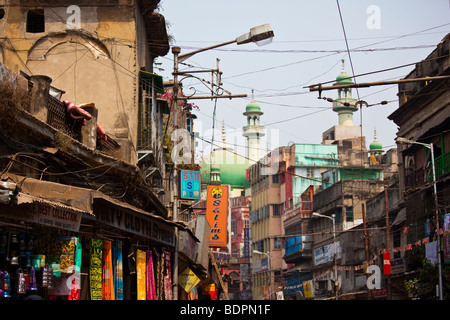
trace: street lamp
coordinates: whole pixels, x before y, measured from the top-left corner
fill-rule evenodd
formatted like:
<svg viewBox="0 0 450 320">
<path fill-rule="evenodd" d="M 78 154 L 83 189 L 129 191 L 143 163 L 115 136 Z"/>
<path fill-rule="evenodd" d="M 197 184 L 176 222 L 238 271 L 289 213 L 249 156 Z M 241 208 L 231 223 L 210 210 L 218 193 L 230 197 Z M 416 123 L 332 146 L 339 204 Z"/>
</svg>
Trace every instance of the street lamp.
<svg viewBox="0 0 450 320">
<path fill-rule="evenodd" d="M 271 285 L 272 285 L 271 274 L 270 254 L 270 252 L 265 253 L 257 250 L 253 250 L 253 253 L 256 254 L 266 255 L 268 259 L 269 278 L 269 301 L 271 298 L 271 294 L 272 290 Z"/>
<path fill-rule="evenodd" d="M 249 32 L 242 35 L 233 40 L 211 46 L 196 50 L 188 53 L 182 54 L 178 56 L 178 62 L 181 62 L 189 58 L 197 53 L 224 46 L 229 44 L 236 43 L 239 45 L 254 42 L 259 46 L 267 44 L 271 42 L 274 36 L 274 33 L 269 24 L 265 24 L 251 28 Z"/>
<path fill-rule="evenodd" d="M 274 33 L 269 24 L 264 24 L 250 29 L 250 32 L 246 33 L 231 41 L 215 45 L 180 55 L 181 50 L 180 47 L 172 47 L 172 52 L 174 56 L 174 70 L 173 74 L 174 78 L 173 93 L 173 130 L 176 130 L 177 110 L 178 84 L 178 78 L 179 70 L 178 72 L 179 63 L 189 58 L 197 53 L 234 43 L 236 42 L 238 45 L 253 42 L 257 43 L 258 45 L 262 45 L 273 38 Z M 174 193 L 173 210 L 173 220 L 176 221 L 178 217 L 178 195 L 175 190 L 178 190 L 177 186 L 178 172 L 177 165 L 174 160 L 173 180 L 172 181 Z M 174 271 L 174 285 L 178 285 L 178 228 L 175 232 L 176 241 Z M 177 290 L 175 290 L 174 296 L 174 300 L 178 300 Z M 233 96 L 229 95 L 230 99 Z M 215 97 L 220 97 L 216 95 Z"/>
<path fill-rule="evenodd" d="M 242 35 L 233 40 L 232 40 L 214 45 L 196 50 L 188 53 L 180 54 L 181 50 L 180 47 L 172 47 L 172 52 L 174 56 L 174 101 L 176 102 L 178 87 L 178 74 L 186 74 L 179 72 L 178 68 L 180 63 L 198 53 L 206 51 L 231 44 L 235 43 L 239 45 L 248 43 L 253 42 L 260 46 L 270 43 L 274 37 L 274 33 L 269 24 L 264 24 L 251 28 L 249 32 Z M 232 96 L 231 94 L 227 96 L 214 96 L 210 98 L 219 98 L 226 97 L 231 99 L 233 97 L 245 97 L 248 95 L 240 95 Z"/>
<path fill-rule="evenodd" d="M 431 155 L 432 172 L 433 178 L 434 199 L 435 205 L 435 215 L 437 234 L 437 248 L 438 262 L 439 284 L 439 299 L 443 301 L 443 286 L 442 279 L 441 256 L 440 240 L 439 225 L 439 219 L 438 202 L 437 187 L 436 180 L 435 163 L 434 156 L 433 143 L 428 143 L 430 144 L 415 141 L 407 139 L 403 137 L 397 137 L 396 139 L 397 143 L 401 143 L 414 144 L 422 145 L 430 149 Z"/>
<path fill-rule="evenodd" d="M 336 237 L 335 218 L 335 214 L 333 213 L 330 218 L 330 216 L 323 215 L 319 213 L 315 212 L 313 212 L 311 216 L 321 218 L 326 218 L 331 220 L 333 225 L 333 234 L 334 254 L 334 268 L 335 288 L 335 299 L 338 300 L 338 287 L 337 268 L 337 252 Z"/>
</svg>

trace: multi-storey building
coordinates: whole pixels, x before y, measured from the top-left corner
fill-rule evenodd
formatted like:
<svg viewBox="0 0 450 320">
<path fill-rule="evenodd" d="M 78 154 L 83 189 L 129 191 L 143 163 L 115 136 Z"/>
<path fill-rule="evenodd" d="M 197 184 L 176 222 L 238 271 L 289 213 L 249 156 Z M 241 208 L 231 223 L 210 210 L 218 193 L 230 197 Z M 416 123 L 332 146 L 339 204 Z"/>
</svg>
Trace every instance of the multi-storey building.
<svg viewBox="0 0 450 320">
<path fill-rule="evenodd" d="M 290 155 L 289 148 L 281 148 L 276 151 L 279 168 L 269 175 L 264 164 L 263 165 L 261 160 L 247 169 L 247 176 L 251 183 L 251 209 L 250 214 L 251 236 L 252 274 L 252 283 L 253 299 L 258 300 L 263 300 L 275 299 L 275 294 L 282 286 L 282 270 L 285 269 L 285 263 L 282 259 L 283 254 L 282 241 L 283 230 L 281 217 L 286 203 L 286 169 L 285 164 L 287 159 Z"/>
<path fill-rule="evenodd" d="M 415 244 L 424 240 L 432 242 L 436 249 L 437 240 L 445 240 L 440 247 L 441 263 L 449 259 L 449 249 L 448 237 L 442 238 L 439 232 L 443 227 L 444 216 L 450 211 L 450 189 L 449 185 L 450 159 L 450 133 L 448 129 L 450 125 L 450 80 L 446 79 L 425 81 L 417 81 L 398 84 L 399 106 L 388 118 L 396 123 L 399 128 L 397 134 L 397 140 L 399 163 L 399 176 L 400 196 L 406 210 L 405 225 L 408 227 L 406 231 L 408 244 Z M 450 75 L 449 45 L 450 41 L 450 34 L 447 34 L 434 50 L 407 75 L 404 79 L 411 79 Z M 423 256 L 416 252 L 405 261 L 407 270 L 414 270 L 420 267 Z M 439 256 L 434 248 L 434 257 Z"/>
</svg>

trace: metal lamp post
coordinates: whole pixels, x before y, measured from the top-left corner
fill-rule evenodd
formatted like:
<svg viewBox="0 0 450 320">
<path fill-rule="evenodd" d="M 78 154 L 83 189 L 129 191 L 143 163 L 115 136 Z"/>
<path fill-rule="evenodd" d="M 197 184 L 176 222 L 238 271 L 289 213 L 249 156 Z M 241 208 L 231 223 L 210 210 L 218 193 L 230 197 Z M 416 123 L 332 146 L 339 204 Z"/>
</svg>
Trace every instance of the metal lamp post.
<svg viewBox="0 0 450 320">
<path fill-rule="evenodd" d="M 270 256 L 270 252 L 269 251 L 265 253 L 257 250 L 253 250 L 253 253 L 256 254 L 263 254 L 267 256 L 268 260 L 269 278 L 269 300 L 271 299 L 272 289 L 271 270 Z"/>
<path fill-rule="evenodd" d="M 233 40 L 183 54 L 179 55 L 181 51 L 180 47 L 172 47 L 172 52 L 174 56 L 174 70 L 173 74 L 174 78 L 173 93 L 173 129 L 176 130 L 177 109 L 178 87 L 179 63 L 189 58 L 198 53 L 219 47 L 234 43 L 237 43 L 238 45 L 247 43 L 254 42 L 258 45 L 264 45 L 273 38 L 274 33 L 269 24 L 264 24 L 250 29 L 250 31 Z M 178 174 L 177 165 L 174 160 L 173 188 L 174 192 L 173 215 L 173 220 L 176 222 L 178 214 L 178 195 L 176 190 L 178 190 L 177 185 Z M 178 285 L 178 230 L 175 231 L 176 241 L 174 271 L 174 286 Z M 174 290 L 174 300 L 178 299 L 177 290 Z M 216 96 L 213 98 L 226 97 L 233 97 L 230 95 L 228 96 Z"/>
<path fill-rule="evenodd" d="M 335 299 L 338 300 L 338 290 L 337 265 L 337 251 L 336 246 L 337 248 L 336 241 L 336 235 L 335 218 L 335 214 L 333 213 L 330 218 L 330 216 L 323 215 L 319 213 L 313 211 L 312 216 L 315 217 L 326 218 L 331 220 L 333 225 L 333 233 L 334 253 L 334 268 L 335 288 Z"/>
<path fill-rule="evenodd" d="M 437 248 L 438 262 L 439 284 L 439 299 L 443 301 L 443 285 L 442 278 L 441 255 L 440 241 L 439 224 L 439 219 L 438 200 L 437 189 L 436 178 L 435 165 L 433 145 L 432 143 L 428 143 L 430 144 L 409 140 L 402 137 L 397 137 L 395 141 L 402 143 L 415 144 L 422 145 L 430 149 L 431 155 L 432 172 L 433 178 L 434 199 L 435 207 L 435 216 L 437 232 Z"/>
</svg>

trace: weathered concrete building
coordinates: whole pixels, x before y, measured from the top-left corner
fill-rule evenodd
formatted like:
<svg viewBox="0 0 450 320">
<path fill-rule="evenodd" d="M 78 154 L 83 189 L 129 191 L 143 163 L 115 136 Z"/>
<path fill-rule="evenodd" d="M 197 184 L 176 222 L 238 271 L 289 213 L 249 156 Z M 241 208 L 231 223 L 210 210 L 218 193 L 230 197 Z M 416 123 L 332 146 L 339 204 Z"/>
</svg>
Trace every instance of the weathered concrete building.
<svg viewBox="0 0 450 320">
<path fill-rule="evenodd" d="M 444 215 L 450 211 L 450 189 L 449 185 L 450 171 L 450 98 L 450 79 L 445 79 L 428 81 L 417 81 L 399 84 L 399 107 L 388 118 L 396 123 L 399 128 L 397 135 L 397 140 L 399 164 L 399 176 L 400 196 L 406 210 L 405 222 L 408 245 L 430 242 L 435 242 L 438 238 L 438 231 L 443 228 Z M 449 56 L 450 34 L 447 34 L 434 50 L 404 78 L 409 79 L 439 76 L 448 76 L 450 72 L 450 60 Z M 414 270 L 421 266 L 423 255 L 417 250 L 414 254 L 410 254 L 405 262 L 407 270 Z M 441 237 L 442 242 L 441 253 L 442 261 L 448 261 L 450 244 L 447 237 Z M 434 168 L 436 179 L 432 176 Z"/>
<path fill-rule="evenodd" d="M 16 72 L 22 71 L 30 75 L 46 75 L 54 88 L 64 90 L 63 99 L 75 104 L 94 103 L 98 113 L 98 121 L 107 133 L 121 145 L 120 157 L 133 164 L 137 163 L 138 154 L 140 150 L 157 152 L 158 146 L 155 138 L 158 137 L 157 114 L 164 111 L 157 105 L 157 93 L 163 93 L 161 77 L 152 74 L 154 57 L 167 55 L 169 48 L 169 42 L 164 17 L 155 11 L 160 1 L 119 0 L 97 1 L 41 1 L 1 0 L 0 5 L 3 15 L 0 19 L 0 62 Z M 142 131 L 149 133 L 151 140 L 142 136 Z"/>
</svg>

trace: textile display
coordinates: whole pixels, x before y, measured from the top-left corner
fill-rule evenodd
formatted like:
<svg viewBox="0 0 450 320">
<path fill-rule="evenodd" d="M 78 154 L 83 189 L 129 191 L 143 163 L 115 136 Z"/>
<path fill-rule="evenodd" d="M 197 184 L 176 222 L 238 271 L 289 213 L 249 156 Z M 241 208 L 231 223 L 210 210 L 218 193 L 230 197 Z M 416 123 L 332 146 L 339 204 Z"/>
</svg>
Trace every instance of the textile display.
<svg viewBox="0 0 450 320">
<path fill-rule="evenodd" d="M 164 251 L 164 255 L 166 270 L 166 274 L 164 278 L 164 286 L 165 300 L 173 300 L 172 289 L 171 269 L 170 256 L 170 252 L 168 251 Z"/>
<path fill-rule="evenodd" d="M 97 239 L 91 239 L 90 260 L 90 267 L 89 274 L 90 284 L 91 300 L 102 300 L 102 268 L 103 246 L 103 240 Z"/>
<path fill-rule="evenodd" d="M 152 252 L 153 251 L 149 250 L 146 253 L 147 257 L 146 268 L 146 278 L 147 296 L 147 300 L 156 300 L 156 298 L 155 277 L 153 263 L 153 257 Z"/>
<path fill-rule="evenodd" d="M 111 241 L 105 240 L 103 242 L 103 261 L 102 284 L 102 300 L 115 300 L 114 293 L 113 279 L 112 260 L 112 252 Z"/>
<path fill-rule="evenodd" d="M 136 262 L 137 284 L 137 299 L 140 300 L 146 300 L 146 252 L 141 250 L 137 250 L 136 257 Z"/>
<path fill-rule="evenodd" d="M 163 300 L 164 282 L 164 255 L 163 253 L 159 254 L 155 249 L 156 261 L 156 288 L 157 300 Z"/>
<path fill-rule="evenodd" d="M 123 246 L 122 241 L 118 240 L 116 240 L 114 245 L 113 252 L 113 262 L 114 284 L 114 291 L 115 299 L 118 300 L 123 300 L 123 269 L 122 252 Z"/>
<path fill-rule="evenodd" d="M 36 247 L 38 252 L 42 253 L 46 257 L 46 261 L 51 264 L 51 263 L 55 263 L 60 265 L 60 271 L 64 273 L 71 273 L 75 264 L 76 256 L 75 258 L 76 250 L 76 246 L 79 239 L 75 237 L 61 237 L 55 238 L 49 236 L 38 239 Z"/>
<path fill-rule="evenodd" d="M 76 239 L 75 265 L 72 276 L 68 279 L 71 279 L 71 293 L 69 297 L 69 300 L 80 300 L 81 288 L 81 280 L 80 276 L 82 257 L 82 245 L 80 240 Z"/>
</svg>

